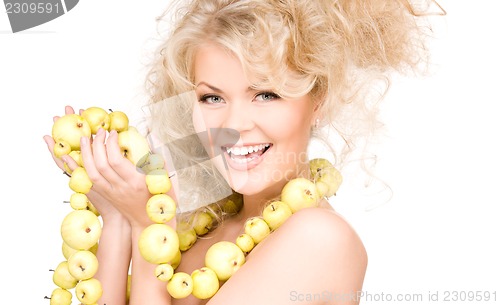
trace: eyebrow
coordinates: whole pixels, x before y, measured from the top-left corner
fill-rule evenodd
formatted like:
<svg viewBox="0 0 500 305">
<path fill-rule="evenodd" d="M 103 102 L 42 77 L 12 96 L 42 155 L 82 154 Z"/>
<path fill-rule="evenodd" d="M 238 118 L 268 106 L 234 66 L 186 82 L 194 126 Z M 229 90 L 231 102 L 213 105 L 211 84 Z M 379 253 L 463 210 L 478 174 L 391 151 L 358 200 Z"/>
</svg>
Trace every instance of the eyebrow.
<svg viewBox="0 0 500 305">
<path fill-rule="evenodd" d="M 218 88 L 203 81 L 201 81 L 195 86 L 198 87 L 201 85 L 204 85 L 211 89 L 212 90 L 218 93 L 222 93 L 223 91 L 223 90 Z M 248 87 L 247 90 L 247 92 L 252 91 L 257 91 L 257 89 L 250 87 Z"/>
</svg>

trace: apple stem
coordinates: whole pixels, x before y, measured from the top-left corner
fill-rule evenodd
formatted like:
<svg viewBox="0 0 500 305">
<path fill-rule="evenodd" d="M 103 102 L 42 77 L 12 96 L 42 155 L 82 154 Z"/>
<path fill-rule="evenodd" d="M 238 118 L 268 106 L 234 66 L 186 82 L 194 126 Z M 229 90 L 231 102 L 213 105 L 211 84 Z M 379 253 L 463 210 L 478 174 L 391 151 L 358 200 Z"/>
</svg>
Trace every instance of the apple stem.
<svg viewBox="0 0 500 305">
<path fill-rule="evenodd" d="M 54 272 L 56 271 L 53 269 L 49 269 L 49 271 Z"/>
<path fill-rule="evenodd" d="M 70 201 L 65 201 L 67 200 L 63 201 L 63 203 L 70 203 Z"/>
<path fill-rule="evenodd" d="M 52 299 L 50 297 L 46 296 L 44 296 L 44 299 Z"/>
<path fill-rule="evenodd" d="M 70 177 L 72 176 L 65 171 L 63 171 L 63 174 L 69 177 Z"/>
<path fill-rule="evenodd" d="M 109 112 L 113 112 L 113 110 L 111 108 L 107 110 L 111 111 Z M 105 304 L 104 303 L 104 305 L 105 305 Z"/>
</svg>

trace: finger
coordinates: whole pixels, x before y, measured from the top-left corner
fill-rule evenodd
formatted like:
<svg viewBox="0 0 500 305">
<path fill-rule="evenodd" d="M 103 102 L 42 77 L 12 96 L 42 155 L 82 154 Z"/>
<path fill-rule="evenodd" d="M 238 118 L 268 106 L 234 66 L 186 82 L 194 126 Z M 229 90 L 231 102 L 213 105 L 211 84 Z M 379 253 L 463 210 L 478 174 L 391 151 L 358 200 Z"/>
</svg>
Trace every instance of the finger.
<svg viewBox="0 0 500 305">
<path fill-rule="evenodd" d="M 142 175 L 137 169 L 129 160 L 124 157 L 119 146 L 118 141 L 118 134 L 114 129 L 110 133 L 106 143 L 107 157 L 109 163 L 116 173 L 125 181 L 132 182 L 131 179 L 143 179 Z"/>
<path fill-rule="evenodd" d="M 71 171 L 75 170 L 76 168 L 80 166 L 72 157 L 68 155 L 65 155 L 61 157 L 62 161 L 69 167 Z"/>
<path fill-rule="evenodd" d="M 99 172 L 110 184 L 115 185 L 122 185 L 126 183 L 113 169 L 108 162 L 108 158 L 106 150 L 105 140 L 106 136 L 106 132 L 100 127 L 96 134 L 92 143 L 92 148 L 94 159 L 95 167 Z"/>
<path fill-rule="evenodd" d="M 105 190 L 109 190 L 111 187 L 110 183 L 101 175 L 96 166 L 89 138 L 83 136 L 80 143 L 83 162 L 85 166 L 86 171 L 89 177 L 93 183 L 93 187 Z"/>
<path fill-rule="evenodd" d="M 65 106 L 65 114 L 74 114 L 75 112 L 73 108 L 74 107 L 72 107 L 68 105 L 69 106 Z"/>
</svg>

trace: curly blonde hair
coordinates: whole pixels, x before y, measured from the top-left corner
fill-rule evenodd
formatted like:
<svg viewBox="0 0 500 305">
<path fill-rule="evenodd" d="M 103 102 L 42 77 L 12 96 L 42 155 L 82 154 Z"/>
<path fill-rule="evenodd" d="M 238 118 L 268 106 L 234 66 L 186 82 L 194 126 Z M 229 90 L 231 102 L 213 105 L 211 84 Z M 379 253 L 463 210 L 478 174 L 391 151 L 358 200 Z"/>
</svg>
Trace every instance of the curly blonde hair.
<svg viewBox="0 0 500 305">
<path fill-rule="evenodd" d="M 336 165 L 341 167 L 359 139 L 370 135 L 378 125 L 376 103 L 385 93 L 389 85 L 388 77 L 391 73 L 413 71 L 428 60 L 426 37 L 430 28 L 424 17 L 434 2 L 401 0 L 189 0 L 175 2 L 159 18 L 159 25 L 172 18 L 155 52 L 149 71 L 146 84 L 150 97 L 151 131 L 164 143 L 176 143 L 168 146 L 181 186 L 190 185 L 181 191 L 178 204 L 185 207 L 184 211 L 193 210 L 229 195 L 227 183 L 211 164 L 194 130 L 191 115 L 194 96 L 193 62 L 197 50 L 206 43 L 218 44 L 234 54 L 240 59 L 248 79 L 255 85 L 273 89 L 282 97 L 295 97 L 309 94 L 321 113 L 321 126 L 331 126 L 344 141 L 344 147 L 331 147 Z M 313 129 L 313 137 L 322 138 L 321 129 Z"/>
</svg>

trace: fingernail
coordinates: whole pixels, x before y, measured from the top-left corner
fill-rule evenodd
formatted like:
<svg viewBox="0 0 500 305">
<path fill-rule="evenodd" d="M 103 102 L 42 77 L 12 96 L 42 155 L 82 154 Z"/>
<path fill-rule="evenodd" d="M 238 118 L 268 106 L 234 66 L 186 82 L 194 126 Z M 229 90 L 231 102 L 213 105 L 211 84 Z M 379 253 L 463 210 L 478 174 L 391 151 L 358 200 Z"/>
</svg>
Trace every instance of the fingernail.
<svg viewBox="0 0 500 305">
<path fill-rule="evenodd" d="M 86 146 L 88 143 L 88 138 L 86 137 L 81 137 L 81 139 L 80 143 L 82 147 Z"/>
<path fill-rule="evenodd" d="M 65 155 L 61 157 L 62 161 L 67 164 L 68 162 L 67 158 L 69 158 Z"/>
<path fill-rule="evenodd" d="M 96 135 L 101 135 L 103 133 L 103 129 L 101 128 L 100 127 L 97 131 Z"/>
</svg>

